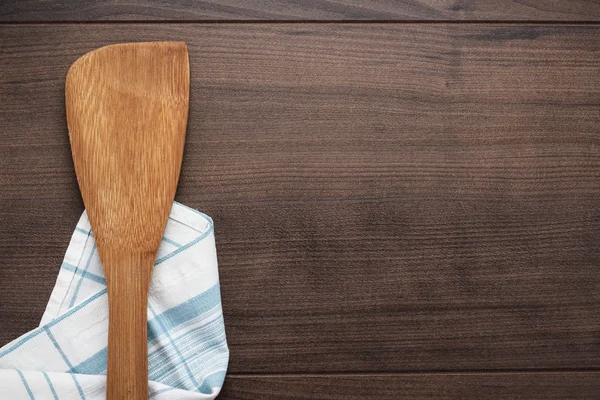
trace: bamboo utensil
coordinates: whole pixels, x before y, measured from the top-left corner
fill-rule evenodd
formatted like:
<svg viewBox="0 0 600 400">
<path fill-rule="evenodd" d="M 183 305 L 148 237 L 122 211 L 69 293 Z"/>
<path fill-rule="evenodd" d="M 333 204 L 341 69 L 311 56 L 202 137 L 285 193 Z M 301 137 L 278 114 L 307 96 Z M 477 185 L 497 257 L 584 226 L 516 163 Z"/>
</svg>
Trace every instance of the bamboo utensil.
<svg viewBox="0 0 600 400">
<path fill-rule="evenodd" d="M 148 399 L 147 306 L 148 288 L 155 258 L 175 195 L 183 153 L 189 101 L 189 61 L 185 42 L 153 42 L 110 45 L 87 53 L 72 65 L 66 79 L 66 102 L 67 120 L 74 164 L 78 182 L 104 269 L 108 288 L 109 320 L 107 391 L 107 399 Z"/>
</svg>

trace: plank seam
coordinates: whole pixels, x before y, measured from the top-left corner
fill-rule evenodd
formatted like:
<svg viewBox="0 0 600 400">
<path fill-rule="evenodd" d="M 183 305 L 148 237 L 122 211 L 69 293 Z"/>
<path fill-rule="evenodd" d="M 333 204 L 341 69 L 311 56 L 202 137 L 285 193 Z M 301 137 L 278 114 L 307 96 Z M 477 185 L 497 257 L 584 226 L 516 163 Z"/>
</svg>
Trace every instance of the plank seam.
<svg viewBox="0 0 600 400">
<path fill-rule="evenodd" d="M 64 20 L 40 21 L 20 21 L 0 21 L 0 25 L 5 26 L 15 25 L 19 26 L 36 25 L 104 25 L 117 24 L 121 25 L 154 24 L 241 24 L 342 24 L 396 24 L 401 25 L 405 24 L 440 25 L 516 25 L 522 26 L 533 25 L 554 25 L 567 26 L 571 25 L 580 26 L 600 26 L 600 21 L 537 20 L 530 21 L 522 20 L 94 20 L 86 21 Z"/>
<path fill-rule="evenodd" d="M 290 378 L 299 377 L 305 378 L 310 377 L 322 377 L 326 376 L 343 377 L 360 377 L 383 376 L 393 377 L 396 376 L 420 376 L 429 375 L 434 376 L 457 375 L 531 375 L 558 374 L 600 373 L 600 368 L 587 368 L 583 369 L 541 369 L 519 370 L 467 370 L 422 371 L 404 372 L 387 372 L 383 371 L 363 372 L 319 372 L 305 373 L 289 372 L 267 373 L 243 373 L 236 372 L 227 374 L 228 377 L 253 378 L 288 377 Z"/>
</svg>

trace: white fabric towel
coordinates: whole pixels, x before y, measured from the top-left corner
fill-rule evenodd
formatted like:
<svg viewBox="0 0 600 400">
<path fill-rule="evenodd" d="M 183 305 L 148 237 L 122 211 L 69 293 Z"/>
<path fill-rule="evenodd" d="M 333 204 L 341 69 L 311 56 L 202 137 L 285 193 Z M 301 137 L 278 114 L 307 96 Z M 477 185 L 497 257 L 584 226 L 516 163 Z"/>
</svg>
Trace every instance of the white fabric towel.
<svg viewBox="0 0 600 400">
<path fill-rule="evenodd" d="M 187 399 L 214 399 L 222 388 L 229 357 L 222 314 L 216 252 L 212 221 L 208 216 L 178 203 L 174 203 L 158 253 L 151 281 L 148 311 L 149 398 L 158 400 Z M 104 275 L 86 213 L 84 212 L 76 228 L 69 245 L 54 288 L 38 328 L 16 339 L 0 349 L 0 399 L 31 399 L 90 400 L 105 399 L 108 316 L 108 305 Z"/>
</svg>

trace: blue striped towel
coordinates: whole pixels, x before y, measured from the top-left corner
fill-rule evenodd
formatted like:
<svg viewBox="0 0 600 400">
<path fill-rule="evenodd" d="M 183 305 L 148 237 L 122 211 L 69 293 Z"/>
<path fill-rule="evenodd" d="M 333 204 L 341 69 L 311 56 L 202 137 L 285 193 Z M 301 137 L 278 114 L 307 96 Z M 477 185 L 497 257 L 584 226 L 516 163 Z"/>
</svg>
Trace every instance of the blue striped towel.
<svg viewBox="0 0 600 400">
<path fill-rule="evenodd" d="M 148 312 L 149 397 L 157 400 L 178 399 L 215 399 L 224 381 L 229 355 L 225 335 L 221 305 L 216 252 L 212 221 L 208 216 L 178 203 L 174 203 L 156 260 L 150 288 Z M 103 271 L 85 211 L 78 223 L 69 245 L 54 288 L 39 327 L 15 340 L 0 349 L 0 399 L 77 399 L 88 400 L 105 399 L 108 316 L 107 292 Z"/>
</svg>

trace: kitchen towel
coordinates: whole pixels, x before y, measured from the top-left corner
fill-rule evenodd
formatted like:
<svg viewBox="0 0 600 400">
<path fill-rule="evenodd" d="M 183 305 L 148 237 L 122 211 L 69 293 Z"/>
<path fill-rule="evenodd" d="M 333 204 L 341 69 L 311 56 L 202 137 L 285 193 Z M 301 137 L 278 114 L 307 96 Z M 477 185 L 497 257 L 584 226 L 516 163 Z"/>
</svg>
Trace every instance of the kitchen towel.
<svg viewBox="0 0 600 400">
<path fill-rule="evenodd" d="M 216 252 L 212 221 L 208 216 L 178 203 L 174 203 L 157 256 L 150 286 L 148 313 L 149 398 L 160 400 L 185 399 L 215 399 L 224 381 L 229 355 L 225 334 L 221 305 Z M 84 211 L 75 229 L 39 327 L 18 338 L 0 349 L 0 399 L 33 399 L 88 400 L 105 399 L 107 355 L 108 307 L 105 279 L 87 215 Z"/>
</svg>

